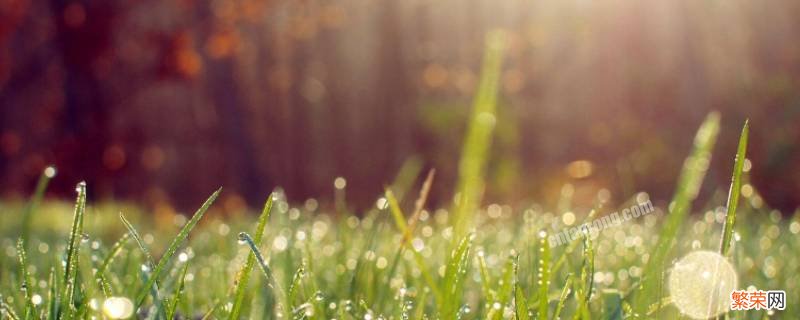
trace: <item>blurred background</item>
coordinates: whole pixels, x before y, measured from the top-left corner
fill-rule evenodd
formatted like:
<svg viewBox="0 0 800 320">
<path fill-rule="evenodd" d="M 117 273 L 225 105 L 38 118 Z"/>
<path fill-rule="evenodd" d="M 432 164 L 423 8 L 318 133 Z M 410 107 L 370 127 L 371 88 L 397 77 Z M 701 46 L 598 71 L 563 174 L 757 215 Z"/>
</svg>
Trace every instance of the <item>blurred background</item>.
<svg viewBox="0 0 800 320">
<path fill-rule="evenodd" d="M 750 180 L 767 205 L 787 211 L 800 204 L 800 125 L 800 1 L 631 1 L 405 0 L 311 0 L 307 1 L 229 0 L 0 0 L 0 194 L 4 200 L 28 196 L 46 165 L 57 165 L 58 175 L 52 182 L 47 196 L 73 198 L 76 181 L 87 180 L 91 200 L 110 199 L 136 201 L 156 210 L 193 211 L 217 186 L 224 186 L 224 208 L 259 207 L 273 187 L 282 186 L 291 201 L 333 198 L 335 177 L 345 177 L 347 202 L 355 209 L 369 207 L 405 163 L 438 170 L 432 196 L 433 205 L 446 205 L 452 195 L 463 136 L 479 74 L 485 32 L 500 27 L 508 35 L 495 134 L 488 171 L 487 201 L 510 203 L 526 199 L 553 204 L 566 185 L 576 196 L 603 193 L 619 203 L 644 190 L 655 199 L 668 200 L 699 123 L 712 109 L 722 112 L 722 128 L 703 192 L 727 191 L 739 131 L 746 117 L 751 119 Z"/>
</svg>

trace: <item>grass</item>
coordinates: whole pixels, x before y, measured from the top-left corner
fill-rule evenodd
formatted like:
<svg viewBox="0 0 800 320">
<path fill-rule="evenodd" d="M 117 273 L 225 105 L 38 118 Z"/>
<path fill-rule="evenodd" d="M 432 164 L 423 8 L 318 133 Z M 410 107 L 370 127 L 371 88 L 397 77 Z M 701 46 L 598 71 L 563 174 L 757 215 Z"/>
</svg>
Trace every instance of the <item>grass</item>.
<svg viewBox="0 0 800 320">
<path fill-rule="evenodd" d="M 800 295 L 800 259 L 794 253 L 800 249 L 800 216 L 789 217 L 765 207 L 743 170 L 749 125 L 742 130 L 724 217 L 718 214 L 719 198 L 705 204 L 693 204 L 709 165 L 720 124 L 718 113 L 711 114 L 701 125 L 683 168 L 672 201 L 651 214 L 588 238 L 552 248 L 547 240 L 554 221 L 562 219 L 558 208 L 571 208 L 570 199 L 563 199 L 557 208 L 547 209 L 537 205 L 484 207 L 480 203 L 493 126 L 494 106 L 503 45 L 501 33 L 489 36 L 484 68 L 459 168 L 458 199 L 451 209 L 426 210 L 426 200 L 435 174 L 427 174 L 415 200 L 408 197 L 422 169 L 418 159 L 408 162 L 393 183 L 377 194 L 379 205 L 357 216 L 343 213 L 343 197 L 330 209 L 289 204 L 279 189 L 269 195 L 257 220 L 245 214 L 223 218 L 212 204 L 222 190 L 216 190 L 188 221 L 176 216 L 173 224 L 155 224 L 138 208 L 118 203 L 86 203 L 86 184 L 79 184 L 71 221 L 64 216 L 70 204 L 40 201 L 50 175 L 44 175 L 28 204 L 0 203 L 0 314 L 3 319 L 109 319 L 125 317 L 156 319 L 519 319 L 576 319 L 681 318 L 662 288 L 673 257 L 704 248 L 720 251 L 737 267 L 741 286 L 785 290 L 790 301 Z M 764 310 L 730 313 L 733 319 L 761 319 L 768 316 Z M 599 203 L 586 214 L 584 222 L 617 209 L 604 207 Z M 787 309 L 772 316 L 788 318 L 800 312 L 789 302 Z M 256 265 L 261 273 L 250 276 Z M 740 192 L 746 186 L 752 191 Z"/>
</svg>

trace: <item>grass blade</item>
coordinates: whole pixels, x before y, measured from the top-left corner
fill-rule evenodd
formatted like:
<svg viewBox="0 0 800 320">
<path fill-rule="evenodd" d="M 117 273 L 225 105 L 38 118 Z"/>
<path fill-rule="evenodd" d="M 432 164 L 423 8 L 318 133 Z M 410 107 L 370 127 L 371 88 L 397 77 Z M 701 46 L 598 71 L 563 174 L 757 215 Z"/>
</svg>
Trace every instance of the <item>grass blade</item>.
<svg viewBox="0 0 800 320">
<path fill-rule="evenodd" d="M 477 255 L 478 259 L 478 264 L 479 270 L 481 277 L 482 289 L 485 301 L 490 302 L 496 300 L 493 290 L 491 289 L 491 285 L 492 281 L 487 265 L 484 252 L 480 251 Z"/>
<path fill-rule="evenodd" d="M 560 295 L 558 303 L 555 310 L 553 314 L 553 319 L 560 319 L 560 315 L 566 302 L 566 300 L 571 291 L 572 279 L 572 275 L 571 273 L 567 275 L 564 286 Z"/>
<path fill-rule="evenodd" d="M 464 279 L 468 268 L 471 245 L 475 233 L 471 233 L 461 239 L 458 245 L 452 252 L 449 260 L 446 266 L 443 282 L 444 288 L 442 300 L 438 302 L 440 306 L 439 310 L 440 318 L 445 319 L 456 319 L 462 299 Z"/>
<path fill-rule="evenodd" d="M 131 233 L 129 232 L 124 234 L 118 241 L 113 244 L 108 253 L 104 259 L 102 263 L 98 268 L 96 273 L 98 276 L 102 276 L 108 267 L 111 263 L 122 250 L 124 246 L 127 242 L 130 237 Z"/>
<path fill-rule="evenodd" d="M 538 302 L 539 302 L 538 309 L 538 319 L 547 319 L 548 317 L 549 306 L 548 293 L 550 282 L 551 271 L 550 267 L 551 261 L 551 250 L 547 233 L 543 231 L 538 235 L 540 236 L 539 247 L 539 255 L 540 253 L 538 276 L 539 283 Z"/>
<path fill-rule="evenodd" d="M 24 242 L 21 237 L 17 242 L 17 253 L 20 266 L 20 271 L 19 275 L 21 279 L 20 284 L 20 291 L 22 292 L 25 299 L 25 307 L 23 315 L 24 318 L 27 319 L 31 318 L 31 314 L 33 311 L 33 305 L 31 301 L 31 291 L 34 289 L 31 286 L 30 275 L 28 271 L 28 267 L 27 254 L 25 248 Z"/>
<path fill-rule="evenodd" d="M 746 120 L 741 133 L 739 141 L 732 175 L 732 179 L 727 202 L 727 212 L 725 222 L 723 228 L 723 234 L 721 240 L 719 252 L 725 257 L 729 252 L 733 230 L 735 223 L 737 206 L 741 189 L 741 177 L 745 160 L 747 146 L 749 133 L 749 120 Z"/>
<path fill-rule="evenodd" d="M 454 228 L 454 242 L 462 239 L 471 224 L 472 216 L 480 201 L 485 183 L 484 178 L 488 155 L 496 120 L 496 104 L 499 80 L 501 74 L 502 58 L 505 45 L 505 34 L 501 31 L 493 31 L 486 35 L 486 46 L 478 89 L 473 104 L 473 108 L 466 135 L 459 163 L 457 190 L 459 200 L 455 209 L 453 224 Z"/>
<path fill-rule="evenodd" d="M 220 193 L 222 189 L 220 188 L 213 193 L 197 211 L 181 230 L 171 243 L 155 268 L 153 272 L 143 288 L 138 292 L 135 304 L 135 311 L 144 301 L 148 292 L 153 286 L 173 256 L 176 252 L 178 248 L 187 237 L 189 233 L 196 225 Z"/>
<path fill-rule="evenodd" d="M 524 291 L 518 283 L 515 285 L 514 294 L 515 294 L 516 320 L 530 320 L 529 308 L 527 300 L 524 295 Z"/>
<path fill-rule="evenodd" d="M 5 320 L 6 316 L 9 319 L 16 320 L 20 319 L 19 317 L 14 311 L 5 301 L 1 293 L 0 296 L 0 316 L 2 316 Z"/>
<path fill-rule="evenodd" d="M 279 300 L 283 299 L 285 301 L 279 301 L 278 305 L 282 307 L 285 312 L 291 311 L 289 310 L 285 294 L 280 288 L 279 282 L 274 279 L 271 269 L 260 251 L 250 235 L 245 232 L 241 232 L 238 236 L 239 240 L 246 243 L 252 252 L 267 282 L 267 286 L 272 290 L 272 295 Z"/>
<path fill-rule="evenodd" d="M 56 169 L 52 166 L 48 166 L 41 174 L 37 182 L 34 193 L 28 203 L 25 207 L 22 216 L 21 238 L 23 241 L 25 249 L 27 249 L 28 238 L 30 232 L 31 216 L 41 202 L 50 180 L 56 175 Z"/>
<path fill-rule="evenodd" d="M 252 269 L 256 261 L 255 253 L 251 252 L 248 256 L 246 263 L 242 268 L 237 279 L 234 302 L 230 314 L 229 319 L 238 319 L 243 305 L 246 291 Z M 265 204 L 256 226 L 254 243 L 261 243 L 266 225 L 269 220 L 273 204 L 274 196 L 270 194 Z"/>
<path fill-rule="evenodd" d="M 180 301 L 180 297 L 183 291 L 185 282 L 186 275 L 188 268 L 189 263 L 186 262 L 181 270 L 178 284 L 175 286 L 175 290 L 172 298 L 167 305 L 166 315 L 166 319 L 174 319 L 177 308 L 178 302 Z"/>
<path fill-rule="evenodd" d="M 670 211 L 664 222 L 655 247 L 644 270 L 641 288 L 635 296 L 633 306 L 638 315 L 645 314 L 647 307 L 657 300 L 660 277 L 663 271 L 665 261 L 672 248 L 680 227 L 691 209 L 691 204 L 697 196 L 705 176 L 711 157 L 711 152 L 715 143 L 719 129 L 720 115 L 716 112 L 712 112 L 706 118 L 698 130 L 694 140 L 693 150 L 684 162 L 678 182 L 675 193 L 669 207 Z"/>
<path fill-rule="evenodd" d="M 495 302 L 501 306 L 500 309 L 491 308 L 489 314 L 492 316 L 486 318 L 497 320 L 501 320 L 505 311 L 505 308 L 509 301 L 514 294 L 515 287 L 514 284 L 514 279 L 517 262 L 517 256 L 509 256 L 507 263 L 506 263 L 502 277 L 502 283 L 497 295 L 497 299 Z"/>
<path fill-rule="evenodd" d="M 414 255 L 415 261 L 422 274 L 424 279 L 433 292 L 438 302 L 440 302 L 444 299 L 440 289 L 431 274 L 423 256 L 416 250 L 412 248 L 411 250 Z M 386 192 L 386 196 L 389 208 L 394 218 L 396 224 L 401 233 L 405 235 L 411 236 L 403 214 L 402 210 L 399 206 L 398 202 L 391 190 L 387 189 Z M 405 241 L 405 237 L 401 244 L 401 248 L 411 241 Z"/>
<path fill-rule="evenodd" d="M 77 282 L 77 272 L 79 255 L 80 243 L 82 239 L 83 231 L 83 224 L 86 200 L 86 182 L 79 182 L 76 188 L 78 194 L 76 201 L 68 245 L 66 267 L 65 265 L 64 281 L 61 296 L 61 306 L 58 312 L 59 317 L 63 316 L 65 312 L 73 312 L 73 299 Z"/>
</svg>

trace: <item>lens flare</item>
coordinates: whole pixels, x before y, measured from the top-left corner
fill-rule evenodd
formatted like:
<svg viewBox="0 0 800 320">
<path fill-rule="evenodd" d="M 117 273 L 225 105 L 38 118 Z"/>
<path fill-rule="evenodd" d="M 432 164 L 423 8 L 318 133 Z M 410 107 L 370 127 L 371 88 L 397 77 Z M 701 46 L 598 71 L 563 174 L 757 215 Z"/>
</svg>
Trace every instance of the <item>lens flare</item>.
<svg viewBox="0 0 800 320">
<path fill-rule="evenodd" d="M 717 253 L 709 251 L 696 251 L 687 255 L 675 263 L 670 273 L 668 285 L 672 300 L 676 307 L 684 314 L 694 319 L 707 319 L 726 312 L 730 306 L 730 293 L 737 287 L 737 276 L 733 267 L 727 259 Z"/>
</svg>

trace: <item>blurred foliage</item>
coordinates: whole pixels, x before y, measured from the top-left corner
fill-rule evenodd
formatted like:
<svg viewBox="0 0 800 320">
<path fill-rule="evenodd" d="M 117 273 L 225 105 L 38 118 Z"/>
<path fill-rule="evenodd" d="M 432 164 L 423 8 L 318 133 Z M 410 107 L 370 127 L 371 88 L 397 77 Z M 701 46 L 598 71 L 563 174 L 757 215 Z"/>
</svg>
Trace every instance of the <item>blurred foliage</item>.
<svg viewBox="0 0 800 320">
<path fill-rule="evenodd" d="M 43 167 L 52 163 L 60 169 L 50 194 L 68 195 L 77 181 L 84 180 L 95 187 L 89 197 L 133 199 L 154 210 L 190 210 L 210 189 L 222 184 L 230 192 L 221 200 L 231 208 L 260 205 L 262 196 L 280 184 L 295 201 L 318 196 L 332 198 L 334 177 L 346 177 L 350 204 L 362 208 L 370 204 L 408 158 L 422 159 L 423 171 L 435 167 L 439 173 L 430 201 L 445 204 L 457 179 L 456 163 L 478 77 L 485 31 L 498 28 L 506 30 L 509 41 L 500 86 L 496 133 L 488 166 L 488 199 L 538 199 L 553 203 L 566 182 L 574 189 L 575 201 L 587 205 L 592 194 L 605 187 L 615 202 L 643 189 L 663 199 L 671 193 L 684 153 L 689 150 L 693 131 L 711 109 L 721 111 L 721 136 L 735 136 L 744 117 L 752 118 L 752 180 L 771 206 L 791 210 L 799 204 L 800 171 L 792 167 L 800 158 L 800 58 L 800 45 L 792 36 L 800 27 L 800 6 L 796 1 L 780 0 L 766 5 L 745 0 L 645 2 L 537 1 L 305 1 L 223 0 L 192 1 L 4 0 L 0 6 L 0 179 L 4 180 L 0 193 L 6 197 L 29 193 Z M 706 180 L 717 187 L 727 185 L 732 157 L 716 157 Z M 735 154 L 736 141 L 725 141 L 714 152 Z"/>
</svg>

